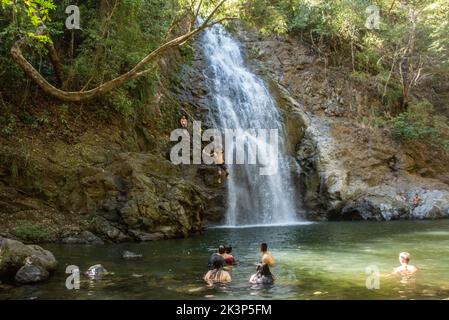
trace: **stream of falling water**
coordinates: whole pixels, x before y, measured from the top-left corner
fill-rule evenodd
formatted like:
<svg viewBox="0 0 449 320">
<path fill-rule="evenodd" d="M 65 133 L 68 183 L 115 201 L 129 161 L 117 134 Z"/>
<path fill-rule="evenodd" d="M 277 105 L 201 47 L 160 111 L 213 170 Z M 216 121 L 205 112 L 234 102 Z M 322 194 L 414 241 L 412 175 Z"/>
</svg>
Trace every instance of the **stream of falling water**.
<svg viewBox="0 0 449 320">
<path fill-rule="evenodd" d="M 208 83 L 213 93 L 214 99 L 213 104 L 210 108 L 212 121 L 216 127 L 222 130 L 227 129 L 257 130 L 262 129 L 269 130 L 276 129 L 278 133 L 278 144 L 276 148 L 268 146 L 266 137 L 255 136 L 250 139 L 246 149 L 248 157 L 255 156 L 250 153 L 263 150 L 266 163 L 277 163 L 277 170 L 274 174 L 266 175 L 259 174 L 260 165 L 248 164 L 229 166 L 230 174 L 228 180 L 228 206 L 226 216 L 225 225 L 230 226 L 280 224 L 289 224 L 298 222 L 295 194 L 296 194 L 289 166 L 290 159 L 284 152 L 284 137 L 282 116 L 275 102 L 262 79 L 255 75 L 246 67 L 242 52 L 238 42 L 229 35 L 221 24 L 206 30 L 202 40 L 202 47 L 208 62 Z M 237 142 L 233 141 L 230 148 L 226 148 L 225 153 L 234 152 Z"/>
</svg>

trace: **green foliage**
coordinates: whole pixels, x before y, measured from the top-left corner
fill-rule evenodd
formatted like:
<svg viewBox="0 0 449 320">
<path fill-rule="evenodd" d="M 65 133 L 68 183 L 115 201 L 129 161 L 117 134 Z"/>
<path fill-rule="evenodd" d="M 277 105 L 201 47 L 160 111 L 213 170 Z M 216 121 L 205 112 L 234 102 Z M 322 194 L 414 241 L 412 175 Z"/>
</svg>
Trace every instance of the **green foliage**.
<svg viewBox="0 0 449 320">
<path fill-rule="evenodd" d="M 14 231 L 14 235 L 22 241 L 29 243 L 38 243 L 47 242 L 51 239 L 49 233 L 43 226 L 29 222 L 23 222 L 18 224 Z"/>
<path fill-rule="evenodd" d="M 435 114 L 433 106 L 428 101 L 424 100 L 425 101 L 416 102 L 410 105 L 407 111 L 400 114 L 392 119 L 391 122 L 393 135 L 397 138 L 404 140 L 424 140 L 433 143 L 442 145 L 447 147 L 449 139 L 449 127 L 447 118 L 443 116 Z"/>
<path fill-rule="evenodd" d="M 125 89 L 119 88 L 119 89 L 115 91 L 108 95 L 109 102 L 112 107 L 118 112 L 124 116 L 127 117 L 131 115 L 133 113 L 134 109 L 133 100 L 129 97 L 128 93 Z"/>
<path fill-rule="evenodd" d="M 16 127 L 16 116 L 10 113 L 6 113 L 8 114 L 4 114 L 0 115 L 0 125 L 1 135 L 8 137 L 12 135 L 13 135 L 14 132 Z"/>
</svg>

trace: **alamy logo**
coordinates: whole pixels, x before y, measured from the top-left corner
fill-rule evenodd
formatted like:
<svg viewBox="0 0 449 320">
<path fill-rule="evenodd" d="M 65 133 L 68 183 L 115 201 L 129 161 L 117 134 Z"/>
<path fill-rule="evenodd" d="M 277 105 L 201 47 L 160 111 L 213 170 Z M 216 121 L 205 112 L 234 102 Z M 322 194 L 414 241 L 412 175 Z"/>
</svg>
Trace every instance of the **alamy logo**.
<svg viewBox="0 0 449 320">
<path fill-rule="evenodd" d="M 68 290 L 79 290 L 80 288 L 80 271 L 78 266 L 74 265 L 68 265 L 66 269 L 66 274 L 70 274 L 66 279 L 65 285 Z"/>
<path fill-rule="evenodd" d="M 371 30 L 375 29 L 376 30 L 380 29 L 380 8 L 376 5 L 371 5 L 366 8 L 366 12 L 368 16 L 366 20 L 365 26 L 366 28 Z"/>
<path fill-rule="evenodd" d="M 66 18 L 65 24 L 66 28 L 70 30 L 75 29 L 79 30 L 80 28 L 80 10 L 78 6 L 74 5 L 70 5 L 66 7 L 65 13 L 70 15 Z"/>
<path fill-rule="evenodd" d="M 170 141 L 178 143 L 172 147 L 170 154 L 170 159 L 173 164 L 194 164 L 241 165 L 245 164 L 252 165 L 259 165 L 259 175 L 273 175 L 277 173 L 278 169 L 278 129 L 224 129 L 224 133 L 217 129 L 209 129 L 202 131 L 200 121 L 193 121 L 192 139 L 187 129 L 176 129 L 171 132 Z M 209 142 L 203 149 L 202 142 Z"/>
<path fill-rule="evenodd" d="M 365 285 L 368 290 L 376 290 L 380 289 L 380 272 L 378 266 L 374 265 L 371 265 L 366 267 L 365 271 L 368 275 L 365 282 Z"/>
</svg>

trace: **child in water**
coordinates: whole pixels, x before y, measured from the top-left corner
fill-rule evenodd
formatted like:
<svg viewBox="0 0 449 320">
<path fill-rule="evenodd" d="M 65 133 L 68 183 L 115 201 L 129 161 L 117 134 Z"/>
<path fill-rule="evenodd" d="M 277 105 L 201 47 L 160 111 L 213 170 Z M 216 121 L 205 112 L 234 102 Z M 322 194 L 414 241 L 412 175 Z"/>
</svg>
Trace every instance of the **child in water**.
<svg viewBox="0 0 449 320">
<path fill-rule="evenodd" d="M 414 266 L 409 264 L 411 255 L 407 252 L 401 252 L 399 255 L 399 261 L 401 265 L 401 266 L 395 268 L 393 272 L 395 274 L 397 274 L 408 277 L 414 275 L 418 270 L 418 268 Z"/>
<path fill-rule="evenodd" d="M 223 265 L 223 264 L 222 260 L 218 260 L 218 259 L 213 261 L 213 269 L 208 271 L 204 277 L 203 279 L 210 285 L 214 283 L 226 283 L 231 282 L 231 278 L 230 273 L 222 269 Z"/>
<path fill-rule="evenodd" d="M 269 268 L 268 264 L 263 263 L 265 264 L 258 264 L 256 268 L 256 274 L 252 275 L 249 281 L 250 283 L 255 284 L 259 284 L 270 285 L 274 283 L 274 278 Z"/>
</svg>

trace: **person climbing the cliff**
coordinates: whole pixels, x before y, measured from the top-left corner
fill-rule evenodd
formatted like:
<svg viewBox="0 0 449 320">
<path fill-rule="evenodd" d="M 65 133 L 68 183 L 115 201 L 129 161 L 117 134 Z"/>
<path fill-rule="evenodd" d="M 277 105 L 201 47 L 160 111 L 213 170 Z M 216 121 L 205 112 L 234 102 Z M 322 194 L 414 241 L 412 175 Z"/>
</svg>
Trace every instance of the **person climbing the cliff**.
<svg viewBox="0 0 449 320">
<path fill-rule="evenodd" d="M 188 121 L 185 115 L 183 115 L 180 120 L 180 124 L 182 128 L 187 129 L 188 125 Z"/>
<path fill-rule="evenodd" d="M 399 261 L 401 265 L 401 266 L 395 268 L 393 272 L 393 274 L 398 274 L 404 276 L 409 277 L 415 274 L 418 270 L 419 269 L 415 266 L 409 264 L 411 256 L 410 253 L 406 252 L 401 252 L 399 255 Z"/>
<path fill-rule="evenodd" d="M 219 177 L 218 179 L 218 183 L 221 184 L 223 175 L 223 172 L 226 179 L 227 178 L 229 174 L 228 170 L 225 164 L 224 157 L 224 152 L 222 148 L 216 148 L 211 155 L 214 159 L 214 163 L 218 166 L 218 173 Z"/>
<path fill-rule="evenodd" d="M 262 264 L 266 264 L 271 267 L 274 266 L 275 262 L 274 258 L 271 252 L 269 250 L 268 252 L 268 247 L 266 243 L 262 243 L 260 247 L 261 255 L 262 253 L 261 262 Z"/>
<path fill-rule="evenodd" d="M 232 246 L 230 245 L 226 245 L 225 248 L 225 252 L 223 255 L 223 256 L 225 260 L 226 265 L 231 266 L 235 265 L 236 264 L 236 260 L 232 254 L 231 255 L 232 250 Z"/>
<path fill-rule="evenodd" d="M 413 199 L 412 204 L 413 209 L 415 209 L 417 207 L 421 205 L 422 201 L 422 200 L 418 193 L 416 193 Z"/>
<path fill-rule="evenodd" d="M 213 269 L 208 271 L 203 278 L 205 282 L 206 282 L 210 285 L 214 284 L 215 283 L 227 283 L 232 281 L 229 271 L 223 270 L 223 261 L 222 261 L 218 259 L 213 261 Z"/>
<path fill-rule="evenodd" d="M 270 285 L 274 283 L 274 277 L 271 272 L 269 268 L 268 264 L 258 264 L 256 268 L 256 273 L 251 276 L 249 282 L 253 284 L 257 284 Z"/>
<path fill-rule="evenodd" d="M 213 265 L 216 260 L 220 261 L 223 266 L 226 263 L 225 260 L 224 256 L 226 252 L 226 250 L 224 246 L 222 245 L 221 244 L 218 248 L 217 252 L 213 253 L 210 258 L 208 264 L 209 268 L 213 268 Z"/>
</svg>

